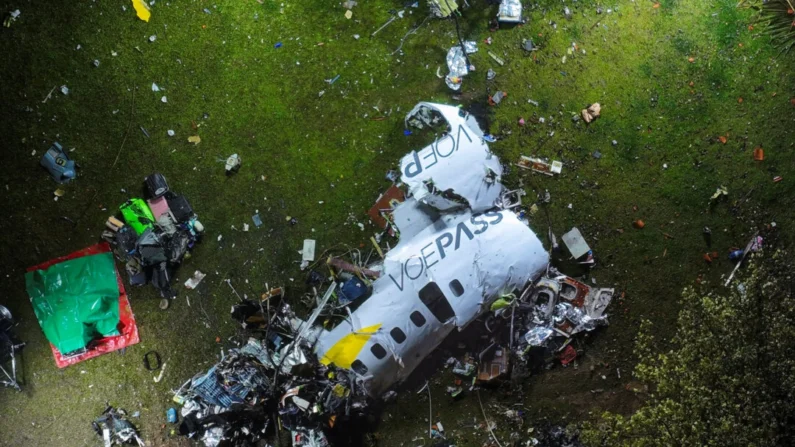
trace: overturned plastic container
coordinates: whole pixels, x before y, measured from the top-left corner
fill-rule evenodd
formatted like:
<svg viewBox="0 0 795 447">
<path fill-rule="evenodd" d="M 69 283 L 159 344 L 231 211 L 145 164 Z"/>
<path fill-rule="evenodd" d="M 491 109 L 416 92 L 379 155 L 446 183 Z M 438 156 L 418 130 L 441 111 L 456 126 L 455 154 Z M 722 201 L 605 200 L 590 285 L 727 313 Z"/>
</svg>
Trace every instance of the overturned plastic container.
<svg viewBox="0 0 795 447">
<path fill-rule="evenodd" d="M 67 183 L 76 177 L 75 162 L 68 157 L 63 148 L 58 142 L 54 142 L 53 144 L 42 157 L 40 163 L 49 173 L 54 180 L 59 183 Z"/>
</svg>

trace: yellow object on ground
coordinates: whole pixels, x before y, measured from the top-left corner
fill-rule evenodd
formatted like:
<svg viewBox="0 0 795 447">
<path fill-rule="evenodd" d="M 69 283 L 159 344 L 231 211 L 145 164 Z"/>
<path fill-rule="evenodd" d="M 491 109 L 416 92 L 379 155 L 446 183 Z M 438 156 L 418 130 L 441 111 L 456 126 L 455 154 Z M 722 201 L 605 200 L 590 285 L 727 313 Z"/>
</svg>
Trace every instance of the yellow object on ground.
<svg viewBox="0 0 795 447">
<path fill-rule="evenodd" d="M 147 4 L 142 0 L 132 0 L 132 3 L 135 10 L 138 18 L 146 22 L 148 22 L 151 16 L 150 10 Z"/>
<path fill-rule="evenodd" d="M 350 333 L 344 337 L 326 352 L 321 361 L 324 365 L 328 365 L 332 363 L 339 367 L 348 369 L 356 358 L 372 335 L 381 327 L 380 323 L 369 327 L 363 328 L 359 331 Z"/>
</svg>

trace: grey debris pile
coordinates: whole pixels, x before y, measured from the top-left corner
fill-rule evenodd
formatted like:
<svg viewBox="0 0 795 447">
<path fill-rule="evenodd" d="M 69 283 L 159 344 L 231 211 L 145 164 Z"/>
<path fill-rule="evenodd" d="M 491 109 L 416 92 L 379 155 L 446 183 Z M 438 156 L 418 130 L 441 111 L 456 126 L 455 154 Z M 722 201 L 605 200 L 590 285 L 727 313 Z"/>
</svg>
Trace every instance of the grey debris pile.
<svg viewBox="0 0 795 447">
<path fill-rule="evenodd" d="M 547 348 L 554 352 L 560 352 L 569 344 L 576 333 L 592 331 L 600 326 L 609 324 L 605 310 L 612 300 L 615 291 L 611 288 L 594 288 L 565 275 L 545 277 L 526 289 L 518 303 L 522 316 L 514 331 L 518 344 L 517 353 L 520 359 L 527 360 L 529 351 L 534 348 Z"/>
<path fill-rule="evenodd" d="M 349 416 L 367 408 L 367 397 L 359 379 L 353 372 L 321 363 L 311 350 L 315 336 L 308 323 L 298 322 L 289 306 L 285 304 L 278 307 L 273 306 L 271 323 L 265 325 L 262 337 L 251 337 L 243 348 L 229 350 L 216 365 L 186 382 L 176 393 L 174 401 L 182 405 L 179 431 L 181 435 L 203 442 L 208 447 L 223 445 L 252 445 L 265 437 L 271 424 L 270 414 L 265 408 L 278 409 L 279 425 L 291 431 L 299 446 L 328 446 L 323 430 L 330 428 L 329 423 L 337 416 Z M 233 307 L 233 318 L 237 319 L 246 307 L 260 307 L 254 303 L 244 299 L 244 303 Z"/>
<path fill-rule="evenodd" d="M 139 447 L 144 447 L 145 444 L 138 434 L 137 430 L 126 418 L 126 412 L 121 409 L 116 409 L 109 405 L 102 414 L 92 424 L 94 431 L 103 438 L 104 447 L 111 447 L 117 445 L 123 445 L 129 443 L 136 442 Z"/>
</svg>

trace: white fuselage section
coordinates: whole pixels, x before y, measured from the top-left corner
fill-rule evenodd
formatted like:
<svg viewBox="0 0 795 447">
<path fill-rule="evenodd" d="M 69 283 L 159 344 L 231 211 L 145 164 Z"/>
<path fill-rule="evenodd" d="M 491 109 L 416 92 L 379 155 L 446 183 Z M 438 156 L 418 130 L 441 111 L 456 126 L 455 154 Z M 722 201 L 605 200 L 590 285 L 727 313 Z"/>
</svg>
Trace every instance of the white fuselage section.
<svg viewBox="0 0 795 447">
<path fill-rule="evenodd" d="M 456 328 L 462 329 L 487 310 L 492 302 L 501 296 L 521 288 L 544 273 L 548 263 L 548 255 L 536 235 L 510 211 L 493 210 L 481 214 L 468 211 L 443 216 L 411 238 L 402 241 L 386 255 L 383 274 L 373 285 L 373 293 L 351 316 L 330 331 L 322 331 L 315 349 L 321 361 L 354 370 L 363 377 L 369 392 L 375 397 L 406 377 Z"/>
</svg>

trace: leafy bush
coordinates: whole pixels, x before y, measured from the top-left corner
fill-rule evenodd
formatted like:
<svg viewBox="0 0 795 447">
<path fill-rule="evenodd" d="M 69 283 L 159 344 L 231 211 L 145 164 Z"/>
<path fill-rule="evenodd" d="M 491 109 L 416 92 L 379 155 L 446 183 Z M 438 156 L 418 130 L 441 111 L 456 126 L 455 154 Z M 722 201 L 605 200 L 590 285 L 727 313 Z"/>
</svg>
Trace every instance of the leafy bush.
<svg viewBox="0 0 795 447">
<path fill-rule="evenodd" d="M 657 354 L 652 323 L 644 321 L 636 346 L 640 361 L 635 371 L 636 378 L 650 385 L 650 393 L 642 408 L 630 417 L 605 413 L 599 422 L 588 425 L 583 433 L 586 443 L 593 446 L 768 446 L 791 445 L 795 439 L 795 300 L 792 295 L 793 285 L 792 264 L 786 251 L 756 254 L 740 279 L 736 280 L 731 288 L 716 292 L 702 293 L 692 288 L 684 289 L 677 331 L 669 352 Z"/>
</svg>

